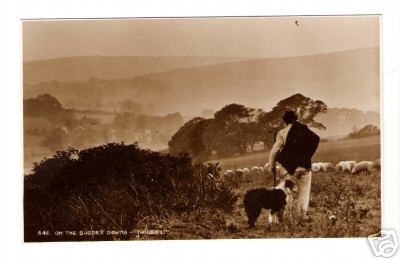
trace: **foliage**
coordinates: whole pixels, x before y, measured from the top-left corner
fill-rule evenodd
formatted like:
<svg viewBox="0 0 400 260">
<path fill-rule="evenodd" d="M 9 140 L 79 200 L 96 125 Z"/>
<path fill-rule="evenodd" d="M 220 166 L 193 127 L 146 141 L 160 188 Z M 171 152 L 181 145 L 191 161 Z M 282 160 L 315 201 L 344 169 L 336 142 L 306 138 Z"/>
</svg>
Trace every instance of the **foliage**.
<svg viewBox="0 0 400 260">
<path fill-rule="evenodd" d="M 85 240 L 89 239 L 98 240 L 110 240 L 111 236 L 83 237 L 65 237 L 59 238 L 55 236 L 43 237 L 37 237 L 38 230 L 49 230 L 53 232 L 57 230 L 125 230 L 129 232 L 136 228 L 138 222 L 149 216 L 161 218 L 165 218 L 172 214 L 190 213 L 194 210 L 218 209 L 228 212 L 232 209 L 236 199 L 231 190 L 224 185 L 218 178 L 217 167 L 207 167 L 201 164 L 193 165 L 190 157 L 186 155 L 179 155 L 175 156 L 139 149 L 136 143 L 129 145 L 110 143 L 105 145 L 79 151 L 72 149 L 57 152 L 53 157 L 44 159 L 34 166 L 34 174 L 25 177 L 24 203 L 25 225 L 25 241 L 53 241 L 58 239 Z"/>
<path fill-rule="evenodd" d="M 236 104 L 231 104 L 224 106 L 221 110 L 217 111 L 214 115 L 215 120 L 221 124 L 222 124 L 227 127 L 231 127 L 238 124 L 242 123 L 244 121 L 250 121 L 250 117 L 252 113 L 255 109 L 246 107 L 244 105 Z"/>
<path fill-rule="evenodd" d="M 231 156 L 237 154 L 242 154 L 249 150 L 251 151 L 257 142 L 263 142 L 265 147 L 270 146 L 274 142 L 273 137 L 273 132 L 283 127 L 282 116 L 286 110 L 293 110 L 299 115 L 299 121 L 312 127 L 325 128 L 322 124 L 314 121 L 314 117 L 319 113 L 326 112 L 327 108 L 323 102 L 318 100 L 315 101 L 300 94 L 296 94 L 279 102 L 270 112 L 265 112 L 261 110 L 248 107 L 238 104 L 230 104 L 225 106 L 220 110 L 214 113 L 214 119 L 195 118 L 188 122 L 175 133 L 168 144 L 171 152 L 176 153 L 183 152 L 187 152 L 193 157 L 199 160 L 206 160 L 211 158 L 214 153 L 217 158 Z"/>
<path fill-rule="evenodd" d="M 203 157 L 204 155 L 205 148 L 202 136 L 204 130 L 212 121 L 212 119 L 206 119 L 199 117 L 197 117 L 187 122 L 173 135 L 171 139 L 168 143 L 171 153 L 175 153 L 186 152 L 191 156 L 198 159 Z"/>
<path fill-rule="evenodd" d="M 71 126 L 76 121 L 75 116 L 73 111 L 68 109 L 63 108 L 60 102 L 54 97 L 49 94 L 38 95 L 36 98 L 27 99 L 23 101 L 24 116 L 29 117 L 41 117 L 49 120 L 50 122 L 62 124 L 67 126 Z"/>
<path fill-rule="evenodd" d="M 315 116 L 320 113 L 327 113 L 327 108 L 326 104 L 319 100 L 315 101 L 311 99 L 300 94 L 295 94 L 283 100 L 279 101 L 277 105 L 271 111 L 266 113 L 261 116 L 260 121 L 266 123 L 272 128 L 283 128 L 283 122 L 281 119 L 285 111 L 292 110 L 296 113 L 298 117 L 298 121 L 312 127 L 323 129 L 326 127 L 322 124 L 314 121 Z"/>
<path fill-rule="evenodd" d="M 379 135 L 380 133 L 380 131 L 378 127 L 371 125 L 367 125 L 362 128 L 358 130 L 357 128 L 354 128 L 352 133 L 351 133 L 345 138 L 350 139 L 361 138 L 371 136 Z"/>
</svg>

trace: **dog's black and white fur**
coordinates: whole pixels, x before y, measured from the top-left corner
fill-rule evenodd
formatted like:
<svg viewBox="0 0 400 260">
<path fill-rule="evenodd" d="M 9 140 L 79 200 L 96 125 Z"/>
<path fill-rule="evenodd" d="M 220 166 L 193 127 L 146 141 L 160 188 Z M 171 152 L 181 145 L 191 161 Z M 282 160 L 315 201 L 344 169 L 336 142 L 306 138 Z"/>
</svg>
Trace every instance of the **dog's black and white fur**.
<svg viewBox="0 0 400 260">
<path fill-rule="evenodd" d="M 255 223 L 261 212 L 262 208 L 270 210 L 269 217 L 269 223 L 277 223 L 283 220 L 283 215 L 286 204 L 291 200 L 293 195 L 293 191 L 295 191 L 295 185 L 293 181 L 289 180 L 284 180 L 275 187 L 274 189 L 270 190 L 264 188 L 254 189 L 247 192 L 244 198 L 244 206 L 248 219 L 248 223 L 250 227 L 254 227 Z"/>
</svg>

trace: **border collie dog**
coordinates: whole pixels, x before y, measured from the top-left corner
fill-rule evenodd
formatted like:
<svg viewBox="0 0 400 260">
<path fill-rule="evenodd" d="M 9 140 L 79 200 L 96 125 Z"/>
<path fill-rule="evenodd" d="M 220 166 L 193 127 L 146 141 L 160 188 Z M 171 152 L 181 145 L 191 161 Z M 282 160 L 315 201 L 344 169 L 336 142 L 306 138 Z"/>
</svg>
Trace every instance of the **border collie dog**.
<svg viewBox="0 0 400 260">
<path fill-rule="evenodd" d="M 261 212 L 262 208 L 270 210 L 269 217 L 269 223 L 277 223 L 283 220 L 283 215 L 284 209 L 287 203 L 291 203 L 292 197 L 295 190 L 295 185 L 293 181 L 289 180 L 284 180 L 275 187 L 274 189 L 270 190 L 263 188 L 254 189 L 247 192 L 245 196 L 243 201 L 246 214 L 248 218 L 248 223 L 250 227 L 254 227 L 255 223 Z"/>
</svg>

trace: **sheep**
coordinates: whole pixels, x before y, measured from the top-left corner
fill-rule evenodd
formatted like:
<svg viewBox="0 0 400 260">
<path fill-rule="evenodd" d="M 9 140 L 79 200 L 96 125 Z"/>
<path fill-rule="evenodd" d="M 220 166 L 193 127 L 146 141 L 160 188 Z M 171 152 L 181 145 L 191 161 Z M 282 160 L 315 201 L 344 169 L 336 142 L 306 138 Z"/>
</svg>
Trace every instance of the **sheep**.
<svg viewBox="0 0 400 260">
<path fill-rule="evenodd" d="M 224 172 L 224 176 L 233 175 L 234 173 L 234 171 L 232 170 L 227 170 Z"/>
<path fill-rule="evenodd" d="M 226 170 L 222 175 L 222 180 L 224 181 L 228 181 L 233 178 L 234 172 L 233 170 Z"/>
<path fill-rule="evenodd" d="M 283 167 L 277 164 L 276 165 L 275 167 L 277 176 L 283 176 L 285 173 L 285 171 Z M 270 169 L 270 163 L 266 163 L 263 168 L 264 169 L 263 172 L 267 174 L 272 174 L 271 170 Z"/>
<path fill-rule="evenodd" d="M 245 174 L 249 174 L 250 172 L 251 171 L 247 168 L 243 168 L 243 173 Z"/>
<path fill-rule="evenodd" d="M 325 172 L 327 171 L 327 168 L 326 163 L 320 162 L 318 163 L 320 167 L 320 171 Z"/>
<path fill-rule="evenodd" d="M 269 162 L 265 164 L 263 168 L 263 170 L 265 173 L 269 172 L 270 167 L 270 163 Z"/>
<path fill-rule="evenodd" d="M 357 162 L 355 161 L 347 161 L 350 165 L 351 171 L 353 169 Z"/>
<path fill-rule="evenodd" d="M 345 172 L 343 173 L 347 172 L 351 173 L 352 168 L 350 163 L 348 162 L 350 161 L 340 161 L 336 166 L 336 171 L 340 173 L 341 172 Z"/>
<path fill-rule="evenodd" d="M 223 173 L 222 178 L 225 179 L 230 178 L 234 175 L 234 171 L 232 170 L 227 170 Z"/>
<path fill-rule="evenodd" d="M 326 172 L 330 170 L 334 170 L 335 168 L 332 163 L 328 162 L 319 162 L 320 170 L 321 171 Z"/>
<path fill-rule="evenodd" d="M 243 172 L 241 169 L 238 169 L 234 170 L 227 170 L 223 173 L 222 177 L 222 181 L 228 184 L 229 185 L 236 187 L 238 187 L 243 174 Z"/>
<path fill-rule="evenodd" d="M 264 172 L 264 168 L 260 166 L 256 166 L 252 167 L 252 173 L 255 174 L 261 173 Z"/>
<path fill-rule="evenodd" d="M 335 168 L 331 162 L 327 162 L 325 163 L 326 169 L 327 170 L 334 170 Z"/>
<path fill-rule="evenodd" d="M 252 167 L 252 170 L 251 170 L 253 174 L 255 174 L 259 172 L 259 167 L 257 166 Z"/>
<path fill-rule="evenodd" d="M 318 163 L 312 163 L 311 168 L 312 172 L 318 172 L 320 169 L 320 164 Z"/>
<path fill-rule="evenodd" d="M 241 169 L 236 169 L 235 172 L 235 176 L 239 179 L 241 179 L 243 177 L 244 171 Z"/>
<path fill-rule="evenodd" d="M 376 170 L 381 170 L 381 159 L 379 158 L 374 161 L 373 162 L 373 168 L 378 169 Z"/>
<path fill-rule="evenodd" d="M 335 169 L 333 166 L 333 164 L 329 162 L 319 162 L 317 163 L 312 163 L 311 168 L 312 171 L 315 172 L 327 172 L 328 170 Z"/>
<path fill-rule="evenodd" d="M 353 174 L 365 172 L 369 174 L 370 173 L 372 172 L 373 167 L 373 163 L 370 161 L 362 161 L 358 163 L 356 163 L 351 172 Z"/>
</svg>

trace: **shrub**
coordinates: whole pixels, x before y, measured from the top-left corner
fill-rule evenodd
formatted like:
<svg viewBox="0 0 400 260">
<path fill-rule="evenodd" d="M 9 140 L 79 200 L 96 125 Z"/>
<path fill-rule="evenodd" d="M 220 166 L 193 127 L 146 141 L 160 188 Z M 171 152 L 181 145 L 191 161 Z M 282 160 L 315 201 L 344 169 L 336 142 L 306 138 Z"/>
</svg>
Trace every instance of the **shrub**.
<svg viewBox="0 0 400 260">
<path fill-rule="evenodd" d="M 39 163 L 34 165 L 34 174 L 25 177 L 24 205 L 25 241 L 86 240 L 105 240 L 116 239 L 111 236 L 65 236 L 57 237 L 52 234 L 57 230 L 127 230 L 127 234 L 118 239 L 129 239 L 129 232 L 133 230 L 141 219 L 148 217 L 167 218 L 169 214 L 179 214 L 188 213 L 200 209 L 216 209 L 228 212 L 232 210 L 236 199 L 232 191 L 220 181 L 214 167 L 207 167 L 201 164 L 192 164 L 191 158 L 186 154 L 177 155 L 163 154 L 146 150 L 139 149 L 137 144 L 128 145 L 113 143 L 79 151 L 72 149 L 58 152 L 51 158 L 45 158 Z M 37 236 L 39 230 L 50 230 L 50 236 Z"/>
</svg>

